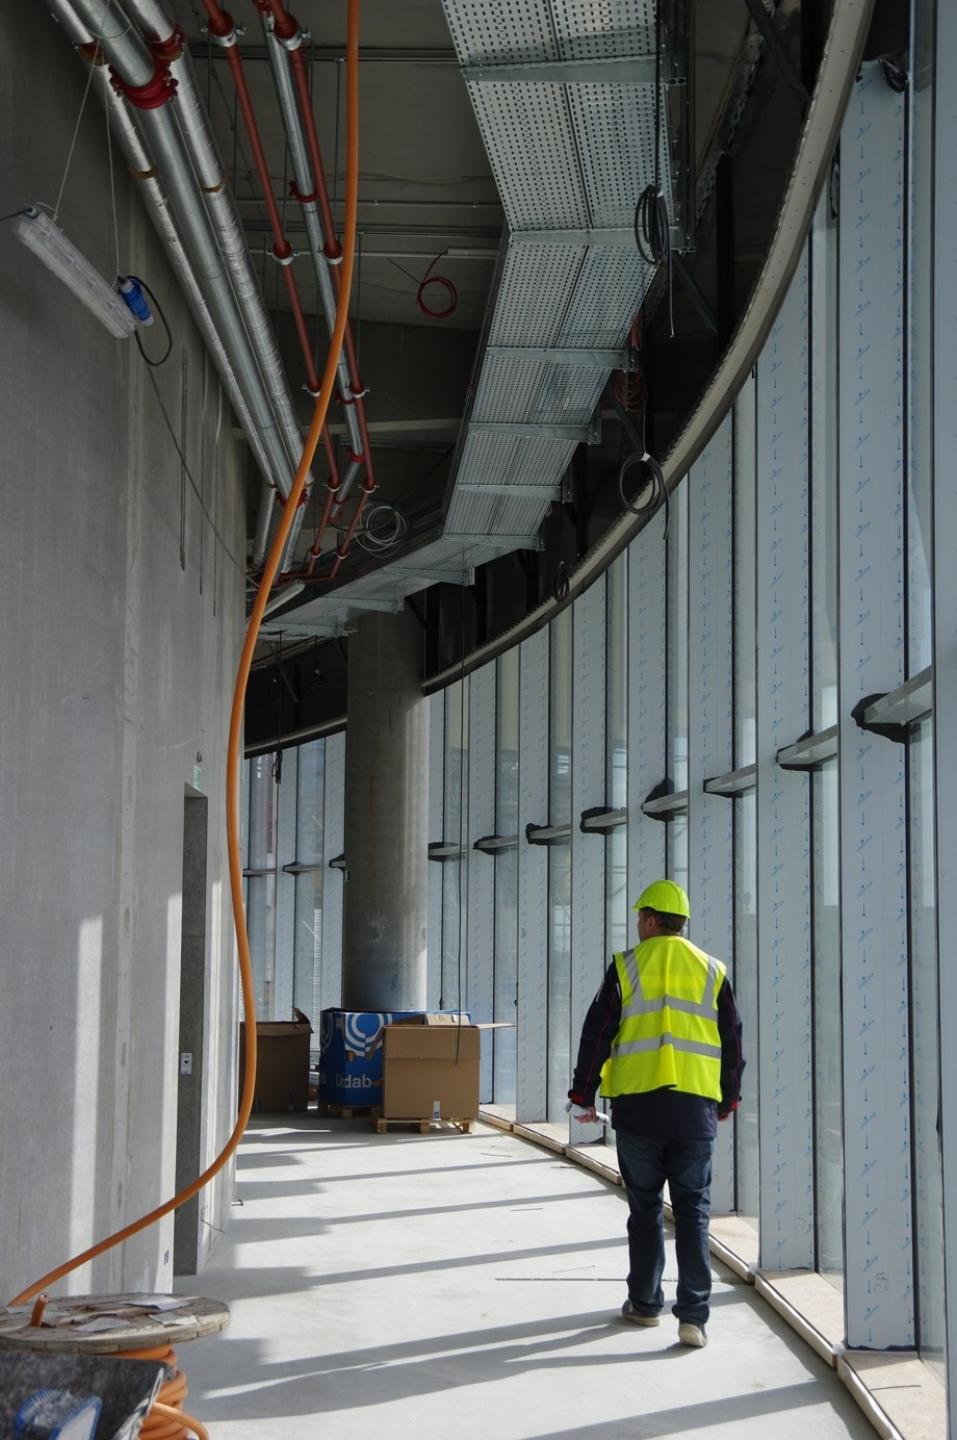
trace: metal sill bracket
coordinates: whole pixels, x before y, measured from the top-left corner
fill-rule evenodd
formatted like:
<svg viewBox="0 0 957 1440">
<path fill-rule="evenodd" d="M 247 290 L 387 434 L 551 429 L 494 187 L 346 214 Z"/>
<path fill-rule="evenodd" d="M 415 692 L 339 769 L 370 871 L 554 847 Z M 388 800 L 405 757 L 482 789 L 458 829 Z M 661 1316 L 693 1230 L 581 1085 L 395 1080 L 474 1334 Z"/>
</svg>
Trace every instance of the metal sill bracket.
<svg viewBox="0 0 957 1440">
<path fill-rule="evenodd" d="M 548 826 L 550 825 L 536 825 L 529 823 L 526 827 L 526 839 L 529 844 L 546 846 L 566 843 L 571 839 L 571 824 Z"/>
<path fill-rule="evenodd" d="M 853 709 L 852 717 L 861 729 L 875 733 L 898 743 L 905 744 L 910 740 L 910 726 L 933 711 L 933 667 L 927 667 L 896 690 L 864 697 Z"/>
</svg>

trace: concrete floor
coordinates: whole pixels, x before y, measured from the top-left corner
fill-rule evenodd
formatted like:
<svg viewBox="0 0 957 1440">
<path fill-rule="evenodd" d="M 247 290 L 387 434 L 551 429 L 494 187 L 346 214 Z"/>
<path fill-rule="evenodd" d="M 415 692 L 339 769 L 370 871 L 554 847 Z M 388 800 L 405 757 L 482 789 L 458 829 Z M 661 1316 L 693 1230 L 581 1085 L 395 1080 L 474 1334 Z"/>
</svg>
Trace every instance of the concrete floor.
<svg viewBox="0 0 957 1440">
<path fill-rule="evenodd" d="M 621 1195 L 587 1173 L 508 1134 L 480 1126 L 474 1134 L 393 1132 L 379 1137 L 363 1122 L 310 1118 L 254 1123 L 242 1146 L 232 1222 L 198 1283 L 179 1280 L 177 1289 L 229 1300 L 233 1324 L 224 1335 L 183 1347 L 179 1360 L 191 1383 L 188 1408 L 214 1430 L 215 1440 L 313 1440 L 320 1434 L 339 1440 L 426 1440 L 454 1433 L 455 1440 L 558 1440 L 562 1437 L 701 1437 L 718 1440 L 872 1437 L 874 1433 L 834 1373 L 743 1283 L 717 1268 L 708 1349 L 694 1352 L 676 1345 L 676 1323 L 668 1314 L 659 1329 L 639 1329 L 615 1320 L 624 1295 L 626 1206 Z M 673 1298 L 675 1259 L 670 1243 L 665 1294 Z"/>
</svg>

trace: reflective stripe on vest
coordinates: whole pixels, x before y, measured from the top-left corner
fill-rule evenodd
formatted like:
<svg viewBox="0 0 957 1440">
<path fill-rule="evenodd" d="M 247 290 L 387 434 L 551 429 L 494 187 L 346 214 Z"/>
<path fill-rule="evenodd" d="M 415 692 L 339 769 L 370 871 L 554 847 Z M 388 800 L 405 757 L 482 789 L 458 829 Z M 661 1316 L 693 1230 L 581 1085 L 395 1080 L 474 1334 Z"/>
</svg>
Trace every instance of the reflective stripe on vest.
<svg viewBox="0 0 957 1440">
<path fill-rule="evenodd" d="M 608 1060 L 602 1070 L 601 1093 L 606 1096 L 645 1092 L 665 1087 L 720 1100 L 721 1043 L 717 1023 L 717 994 L 726 972 L 724 965 L 679 936 L 658 936 L 614 957 L 622 996 L 621 1022 Z"/>
</svg>

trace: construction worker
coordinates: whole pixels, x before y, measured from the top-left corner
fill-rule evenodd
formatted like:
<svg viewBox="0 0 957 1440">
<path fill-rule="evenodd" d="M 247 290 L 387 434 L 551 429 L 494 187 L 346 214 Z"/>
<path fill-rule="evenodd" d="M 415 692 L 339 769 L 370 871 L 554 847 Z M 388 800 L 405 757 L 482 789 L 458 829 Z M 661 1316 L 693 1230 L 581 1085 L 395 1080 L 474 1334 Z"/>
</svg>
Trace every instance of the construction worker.
<svg viewBox="0 0 957 1440">
<path fill-rule="evenodd" d="M 635 905 L 639 942 L 634 950 L 616 954 L 585 1019 L 569 1098 L 575 1119 L 595 1122 L 595 1088 L 611 1100 L 620 1169 L 629 1200 L 628 1238 L 629 1248 L 628 1294 L 621 1317 L 640 1326 L 657 1326 L 664 1301 L 661 1283 L 665 1259 L 662 1189 L 667 1180 L 674 1217 L 678 1274 L 675 1313 L 680 1343 L 697 1348 L 705 1346 L 711 1284 L 708 1239 L 712 1153 L 717 1124 L 737 1107 L 743 1063 L 740 1040 L 741 1028 L 725 966 L 684 938 L 690 911 L 687 893 L 672 880 L 656 880 L 643 891 Z"/>
</svg>

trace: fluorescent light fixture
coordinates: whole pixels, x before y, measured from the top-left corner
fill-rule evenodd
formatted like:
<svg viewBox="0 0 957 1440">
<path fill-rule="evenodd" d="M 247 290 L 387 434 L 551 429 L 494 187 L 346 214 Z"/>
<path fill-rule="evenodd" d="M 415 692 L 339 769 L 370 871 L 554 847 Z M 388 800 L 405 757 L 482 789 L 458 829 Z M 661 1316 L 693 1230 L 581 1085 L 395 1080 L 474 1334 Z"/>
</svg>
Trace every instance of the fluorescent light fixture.
<svg viewBox="0 0 957 1440">
<path fill-rule="evenodd" d="M 267 616 L 289 601 L 299 596 L 306 588 L 303 582 L 294 582 L 287 585 L 272 595 L 264 608 L 263 617 Z"/>
<path fill-rule="evenodd" d="M 135 318 L 123 299 L 87 260 L 49 216 L 31 206 L 15 220 L 13 228 L 18 238 L 29 249 L 71 290 L 116 338 L 128 338 L 135 328 Z"/>
</svg>

